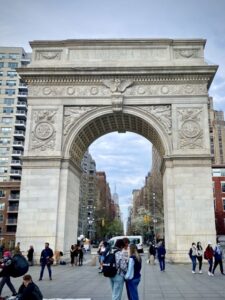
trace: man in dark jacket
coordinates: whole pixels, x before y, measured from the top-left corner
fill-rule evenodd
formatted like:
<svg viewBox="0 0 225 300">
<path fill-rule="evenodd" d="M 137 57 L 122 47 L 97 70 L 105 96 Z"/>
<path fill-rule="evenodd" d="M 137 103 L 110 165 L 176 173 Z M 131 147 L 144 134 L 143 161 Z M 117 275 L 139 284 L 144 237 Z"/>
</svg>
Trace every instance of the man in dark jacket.
<svg viewBox="0 0 225 300">
<path fill-rule="evenodd" d="M 31 275 L 27 274 L 28 275 L 24 275 L 23 279 L 23 283 L 20 287 L 18 291 L 18 299 L 21 300 L 42 300 L 43 298 L 43 296 L 39 289 L 37 285 L 33 283 Z"/>
<path fill-rule="evenodd" d="M 39 281 L 42 280 L 43 275 L 45 267 L 46 266 L 47 266 L 49 275 L 49 279 L 52 280 L 51 264 L 53 263 L 53 252 L 51 248 L 49 248 L 49 244 L 47 241 L 45 244 L 45 249 L 42 250 L 40 260 L 41 266 L 41 270 L 40 274 Z"/>
<path fill-rule="evenodd" d="M 159 262 L 160 268 L 161 271 L 165 271 L 165 258 L 166 250 L 164 244 L 164 243 L 165 242 L 161 241 L 158 246 L 157 251 L 158 258 Z"/>
</svg>

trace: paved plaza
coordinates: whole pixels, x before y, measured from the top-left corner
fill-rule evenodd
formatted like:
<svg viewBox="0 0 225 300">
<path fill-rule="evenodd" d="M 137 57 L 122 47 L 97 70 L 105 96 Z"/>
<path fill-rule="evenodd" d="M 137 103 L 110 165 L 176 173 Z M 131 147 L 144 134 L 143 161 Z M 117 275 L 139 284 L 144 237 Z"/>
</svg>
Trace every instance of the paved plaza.
<svg viewBox="0 0 225 300">
<path fill-rule="evenodd" d="M 166 264 L 166 272 L 160 272 L 158 264 L 149 266 L 146 262 L 146 255 L 142 256 L 143 261 L 142 278 L 139 289 L 140 300 L 183 299 L 191 299 L 195 300 L 200 299 L 225 299 L 225 276 L 221 275 L 218 268 L 214 277 L 207 276 L 207 263 L 203 267 L 203 274 L 191 274 L 191 264 Z M 82 267 L 72 267 L 68 264 L 64 266 L 53 266 L 53 280 L 49 282 L 48 277 L 47 268 L 45 271 L 43 281 L 38 281 L 40 269 L 39 266 L 30 267 L 29 273 L 32 275 L 34 281 L 38 284 L 46 299 L 58 298 L 65 299 L 80 299 L 103 300 L 111 300 L 111 288 L 109 279 L 98 273 L 98 268 L 89 265 L 92 256 L 88 253 L 85 257 L 85 265 Z M 17 289 L 20 285 L 22 278 L 13 278 L 12 281 Z M 10 295 L 7 285 L 3 290 L 2 296 Z M 126 291 L 124 287 L 122 300 L 127 300 Z"/>
</svg>

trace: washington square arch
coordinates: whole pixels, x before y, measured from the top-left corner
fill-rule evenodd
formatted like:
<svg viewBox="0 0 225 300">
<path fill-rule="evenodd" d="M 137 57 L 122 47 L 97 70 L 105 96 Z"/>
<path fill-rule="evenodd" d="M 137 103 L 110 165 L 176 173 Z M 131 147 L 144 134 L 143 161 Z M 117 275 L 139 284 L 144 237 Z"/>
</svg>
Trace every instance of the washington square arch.
<svg viewBox="0 0 225 300">
<path fill-rule="evenodd" d="M 32 62 L 28 67 L 19 69 L 20 76 L 28 83 L 28 118 L 21 187 L 21 194 L 16 238 L 24 249 L 28 249 L 29 245 L 33 244 L 37 253 L 42 250 L 45 240 L 49 242 L 52 249 L 67 252 L 76 239 L 79 200 L 80 164 L 84 153 L 90 144 L 102 135 L 115 131 L 120 132 L 130 131 L 142 135 L 154 145 L 163 158 L 162 164 L 165 238 L 168 258 L 176 262 L 185 261 L 187 257 L 187 250 L 193 241 L 201 241 L 204 246 L 209 240 L 214 243 L 216 239 L 211 172 L 211 164 L 208 117 L 208 91 L 218 66 L 207 64 L 204 58 L 205 40 L 138 39 L 130 40 L 84 40 L 38 41 L 31 42 L 32 52 Z"/>
</svg>

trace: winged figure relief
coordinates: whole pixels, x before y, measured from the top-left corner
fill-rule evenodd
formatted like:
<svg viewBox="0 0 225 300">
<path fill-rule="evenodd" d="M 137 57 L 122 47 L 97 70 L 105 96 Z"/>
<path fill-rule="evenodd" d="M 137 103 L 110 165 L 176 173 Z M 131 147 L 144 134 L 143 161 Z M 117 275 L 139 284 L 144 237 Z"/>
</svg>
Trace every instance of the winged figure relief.
<svg viewBox="0 0 225 300">
<path fill-rule="evenodd" d="M 119 92 L 121 93 L 125 91 L 127 87 L 131 86 L 133 83 L 133 81 L 131 80 L 112 79 L 108 79 L 110 80 L 103 80 L 102 82 L 105 86 L 109 88 L 112 93 Z"/>
</svg>

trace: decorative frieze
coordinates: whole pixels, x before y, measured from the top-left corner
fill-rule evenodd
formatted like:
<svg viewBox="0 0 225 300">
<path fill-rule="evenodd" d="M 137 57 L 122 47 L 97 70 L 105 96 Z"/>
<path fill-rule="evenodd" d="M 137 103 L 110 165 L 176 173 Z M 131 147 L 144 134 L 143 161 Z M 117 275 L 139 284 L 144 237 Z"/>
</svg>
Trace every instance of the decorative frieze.
<svg viewBox="0 0 225 300">
<path fill-rule="evenodd" d="M 187 95 L 207 95 L 207 88 L 206 84 L 202 83 L 196 84 L 154 84 L 148 83 L 142 84 L 134 83 L 128 80 L 117 83 L 113 81 L 102 81 L 103 85 L 85 85 L 80 84 L 65 86 L 61 85 L 57 86 L 56 85 L 48 86 L 36 86 L 34 85 L 29 87 L 29 97 L 83 97 L 108 97 L 114 94 L 122 94 L 125 96 L 150 96 Z"/>
<path fill-rule="evenodd" d="M 52 50 L 36 50 L 35 53 L 35 60 L 51 60 L 49 61 L 56 60 L 61 60 L 62 50 L 57 50 L 59 49 L 54 50 L 50 49 Z"/>
<path fill-rule="evenodd" d="M 57 110 L 50 110 L 44 109 L 46 110 L 34 110 L 32 113 L 32 118 L 33 122 L 31 138 L 31 149 L 41 151 L 48 149 L 54 150 L 56 137 L 55 121 L 55 117 Z"/>
<path fill-rule="evenodd" d="M 174 53 L 174 58 L 177 59 L 193 59 L 200 58 L 200 48 L 184 48 L 176 49 L 177 48 L 173 49 Z"/>
<path fill-rule="evenodd" d="M 203 138 L 202 117 L 202 108 L 179 108 L 178 110 L 177 108 L 178 116 L 178 130 L 179 134 L 178 141 L 178 148 L 181 149 L 199 149 L 203 148 Z"/>
<path fill-rule="evenodd" d="M 64 129 L 63 131 L 64 135 L 67 135 L 69 131 L 76 121 L 83 115 L 89 111 L 94 109 L 97 107 L 89 106 L 80 106 L 74 107 L 75 106 L 71 107 L 65 107 L 64 114 Z"/>
<path fill-rule="evenodd" d="M 152 115 L 160 122 L 165 129 L 168 134 L 171 134 L 172 124 L 172 120 L 171 105 L 152 105 L 150 106 L 141 106 L 140 108 Z"/>
</svg>

